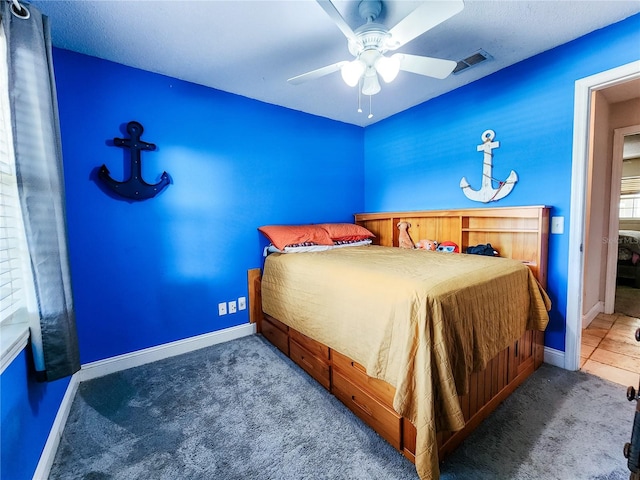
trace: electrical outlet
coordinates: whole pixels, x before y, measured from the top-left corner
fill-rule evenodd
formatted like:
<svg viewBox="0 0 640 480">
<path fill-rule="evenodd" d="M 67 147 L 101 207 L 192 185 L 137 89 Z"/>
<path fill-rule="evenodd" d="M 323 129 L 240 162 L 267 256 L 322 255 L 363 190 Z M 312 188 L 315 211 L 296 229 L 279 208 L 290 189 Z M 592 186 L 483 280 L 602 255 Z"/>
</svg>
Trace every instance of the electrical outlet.
<svg viewBox="0 0 640 480">
<path fill-rule="evenodd" d="M 226 302 L 223 302 L 218 304 L 218 308 L 219 316 L 226 315 L 227 313 L 227 306 Z"/>
<path fill-rule="evenodd" d="M 245 310 L 246 308 L 246 297 L 239 297 L 238 300 L 238 310 Z"/>
<path fill-rule="evenodd" d="M 237 306 L 236 301 L 231 301 L 229 302 L 228 303 L 229 309 L 229 313 L 231 314 L 236 313 L 237 309 Z"/>
</svg>

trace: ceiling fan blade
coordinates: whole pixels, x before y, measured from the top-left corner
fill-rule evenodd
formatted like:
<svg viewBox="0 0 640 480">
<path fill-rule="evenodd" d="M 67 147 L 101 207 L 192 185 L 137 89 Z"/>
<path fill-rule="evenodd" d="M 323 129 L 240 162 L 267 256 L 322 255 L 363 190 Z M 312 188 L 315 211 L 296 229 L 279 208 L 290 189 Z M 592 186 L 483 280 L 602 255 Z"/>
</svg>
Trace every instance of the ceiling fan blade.
<svg viewBox="0 0 640 480">
<path fill-rule="evenodd" d="M 427 31 L 450 18 L 463 10 L 464 6 L 463 0 L 454 0 L 450 1 L 427 1 L 413 11 L 390 30 L 391 37 L 387 45 L 389 50 L 394 50 L 402 46 Z"/>
<path fill-rule="evenodd" d="M 393 57 L 398 57 L 400 60 L 400 69 L 406 71 L 426 76 L 443 79 L 450 75 L 458 63 L 451 60 L 405 54 L 394 54 Z"/>
<path fill-rule="evenodd" d="M 307 81 L 316 79 L 335 72 L 341 69 L 344 64 L 350 63 L 347 61 L 342 61 L 302 74 L 288 79 L 287 82 L 291 84 L 296 85 L 303 83 Z"/>
<path fill-rule="evenodd" d="M 324 10 L 334 22 L 343 33 L 347 39 L 351 40 L 355 40 L 355 35 L 352 29 L 346 22 L 342 16 L 337 9 L 330 0 L 316 0 L 317 2 Z"/>
</svg>

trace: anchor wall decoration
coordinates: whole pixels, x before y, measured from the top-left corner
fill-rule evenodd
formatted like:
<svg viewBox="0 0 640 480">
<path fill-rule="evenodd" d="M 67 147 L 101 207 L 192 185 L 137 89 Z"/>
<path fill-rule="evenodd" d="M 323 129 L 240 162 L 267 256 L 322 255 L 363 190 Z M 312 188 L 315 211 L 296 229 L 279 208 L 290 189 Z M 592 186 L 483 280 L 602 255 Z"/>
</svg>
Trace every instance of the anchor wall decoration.
<svg viewBox="0 0 640 480">
<path fill-rule="evenodd" d="M 114 145 L 130 149 L 130 176 L 126 181 L 120 182 L 113 179 L 110 175 L 108 168 L 103 163 L 98 172 L 98 178 L 102 181 L 105 186 L 118 195 L 135 200 L 141 200 L 152 198 L 169 185 L 170 181 L 169 175 L 165 172 L 162 173 L 160 181 L 156 184 L 149 184 L 142 179 L 140 151 L 152 151 L 156 149 L 156 145 L 151 143 L 144 142 L 140 138 L 144 130 L 143 126 L 138 122 L 132 121 L 127 124 L 126 129 L 130 136 L 130 139 L 113 138 Z"/>
<path fill-rule="evenodd" d="M 464 176 L 459 183 L 464 193 L 470 200 L 486 203 L 504 198 L 510 193 L 518 180 L 518 175 L 512 170 L 505 181 L 501 181 L 492 177 L 492 166 L 493 149 L 499 148 L 500 144 L 497 140 L 494 143 L 495 133 L 493 130 L 486 130 L 481 137 L 483 143 L 477 146 L 477 151 L 484 151 L 482 182 L 482 187 L 478 190 L 473 190 Z M 493 181 L 498 182 L 498 187 L 493 189 Z"/>
</svg>

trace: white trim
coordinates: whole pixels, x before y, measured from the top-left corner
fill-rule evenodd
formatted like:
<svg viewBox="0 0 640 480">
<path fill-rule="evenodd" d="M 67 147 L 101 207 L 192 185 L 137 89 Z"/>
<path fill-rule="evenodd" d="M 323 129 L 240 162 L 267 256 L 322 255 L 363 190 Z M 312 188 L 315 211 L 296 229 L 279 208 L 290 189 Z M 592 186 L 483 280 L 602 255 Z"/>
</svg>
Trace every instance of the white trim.
<svg viewBox="0 0 640 480">
<path fill-rule="evenodd" d="M 588 327 L 592 321 L 596 318 L 598 314 L 602 313 L 604 310 L 604 302 L 600 301 L 593 305 L 592 307 L 582 318 L 581 329 L 584 329 Z"/>
<path fill-rule="evenodd" d="M 25 323 L 14 324 L 0 325 L 0 376 L 5 370 L 27 345 L 29 337 L 29 326 Z"/>
<path fill-rule="evenodd" d="M 246 336 L 256 333 L 256 325 L 248 323 L 242 325 L 181 340 L 97 361 L 82 365 L 81 370 L 77 373 L 79 381 L 85 381 L 127 369 L 200 349 Z"/>
<path fill-rule="evenodd" d="M 78 374 L 73 374 L 55 418 L 32 479 L 35 480 L 46 480 L 49 476 L 62 435 L 79 385 Z"/>
<path fill-rule="evenodd" d="M 565 352 L 555 349 L 548 347 L 544 347 L 544 362 L 549 364 L 555 366 L 562 368 L 565 368 Z"/>
<path fill-rule="evenodd" d="M 589 133 L 589 116 L 591 93 L 602 89 L 640 77 L 640 60 L 588 77 L 575 81 L 572 169 L 569 245 L 568 255 L 566 324 L 565 345 L 565 369 L 578 371 L 580 350 L 583 285 L 584 269 L 582 247 L 584 243 L 584 232 L 586 176 L 588 161 Z"/>
</svg>

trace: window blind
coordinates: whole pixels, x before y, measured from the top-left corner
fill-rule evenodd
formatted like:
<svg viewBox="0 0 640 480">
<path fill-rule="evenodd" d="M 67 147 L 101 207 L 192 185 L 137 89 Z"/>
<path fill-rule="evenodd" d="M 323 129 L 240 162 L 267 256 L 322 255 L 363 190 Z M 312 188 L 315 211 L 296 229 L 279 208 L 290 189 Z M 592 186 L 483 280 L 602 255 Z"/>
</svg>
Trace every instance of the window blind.
<svg viewBox="0 0 640 480">
<path fill-rule="evenodd" d="M 22 219 L 15 168 L 8 90 L 8 76 L 6 66 L 6 40 L 4 32 L 0 32 L 0 325 L 28 321 L 27 313 L 28 297 L 27 282 L 32 282 L 29 269 L 29 257 Z"/>
<path fill-rule="evenodd" d="M 621 185 L 621 195 L 628 195 L 640 193 L 640 176 L 636 176 L 632 177 L 628 177 L 622 178 Z"/>
<path fill-rule="evenodd" d="M 21 241 L 16 220 L 19 211 L 16 207 L 17 200 L 17 190 L 15 173 L 8 161 L 8 155 L 6 142 L 4 137 L 0 143 L 0 321 L 4 321 L 11 317 L 24 303 L 21 257 L 24 253 L 21 248 Z M 1 136 L 5 137 L 4 132 L 0 131 Z"/>
</svg>

